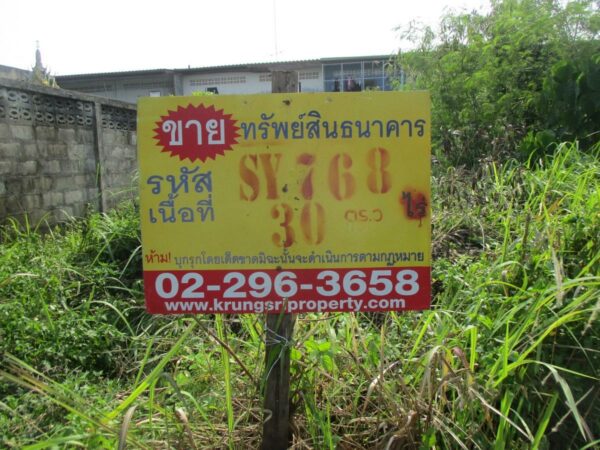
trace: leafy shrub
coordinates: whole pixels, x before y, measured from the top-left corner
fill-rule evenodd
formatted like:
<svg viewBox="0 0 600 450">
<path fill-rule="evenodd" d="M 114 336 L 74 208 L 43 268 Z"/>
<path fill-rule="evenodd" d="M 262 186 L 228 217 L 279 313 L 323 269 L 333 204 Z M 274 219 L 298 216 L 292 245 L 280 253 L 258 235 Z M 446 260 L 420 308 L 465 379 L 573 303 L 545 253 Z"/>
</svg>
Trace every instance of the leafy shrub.
<svg viewBox="0 0 600 450">
<path fill-rule="evenodd" d="M 526 159 L 533 150 L 545 152 L 550 141 L 580 139 L 586 147 L 599 139 L 591 135 L 598 130 L 600 107 L 598 61 L 600 14 L 592 1 L 585 0 L 563 3 L 556 0 L 506 0 L 492 2 L 489 13 L 446 14 L 437 32 L 431 28 L 406 30 L 405 36 L 417 44 L 416 50 L 399 54 L 399 63 L 408 77 L 407 89 L 422 88 L 431 90 L 434 151 L 453 164 L 472 166 L 489 156 L 497 160 L 508 157 L 521 156 Z"/>
<path fill-rule="evenodd" d="M 0 353 L 8 352 L 34 366 L 55 374 L 65 374 L 74 369 L 92 370 L 115 374 L 126 369 L 124 361 L 131 334 L 131 314 L 139 315 L 142 310 L 139 291 L 134 290 L 140 286 L 141 262 L 139 258 L 139 236 L 137 215 L 131 205 L 107 214 L 93 214 L 82 222 L 73 222 L 62 228 L 51 230 L 46 234 L 40 234 L 15 224 L 3 228 L 0 249 Z"/>
</svg>

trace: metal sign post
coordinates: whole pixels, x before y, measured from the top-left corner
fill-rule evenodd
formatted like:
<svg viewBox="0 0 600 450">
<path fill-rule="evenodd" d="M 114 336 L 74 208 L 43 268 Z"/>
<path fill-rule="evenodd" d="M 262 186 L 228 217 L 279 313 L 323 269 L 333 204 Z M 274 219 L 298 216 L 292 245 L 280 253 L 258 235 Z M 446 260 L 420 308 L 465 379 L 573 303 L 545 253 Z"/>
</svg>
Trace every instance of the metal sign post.
<svg viewBox="0 0 600 450">
<path fill-rule="evenodd" d="M 289 403 L 290 381 L 290 359 L 291 343 L 295 318 L 293 314 L 284 313 L 280 314 L 268 314 L 266 318 L 266 355 L 265 359 L 266 381 L 264 400 L 265 415 L 263 425 L 263 431 L 262 450 L 281 450 L 289 448 L 290 426 Z"/>
<path fill-rule="evenodd" d="M 286 313 L 266 315 L 265 367 L 266 381 L 264 400 L 265 417 L 263 424 L 263 433 L 262 450 L 282 450 L 289 447 L 289 423 L 290 361 L 291 343 L 295 318 L 292 314 Z M 297 72 L 272 72 L 272 93 L 293 93 L 298 91 L 298 77 Z"/>
</svg>

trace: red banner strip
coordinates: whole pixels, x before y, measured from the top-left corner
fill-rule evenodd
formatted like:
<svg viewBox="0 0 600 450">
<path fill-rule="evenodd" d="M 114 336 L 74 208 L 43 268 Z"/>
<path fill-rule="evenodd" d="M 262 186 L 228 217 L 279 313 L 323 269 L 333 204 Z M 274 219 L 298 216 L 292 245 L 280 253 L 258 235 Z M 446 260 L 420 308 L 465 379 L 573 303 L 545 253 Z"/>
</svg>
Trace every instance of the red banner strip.
<svg viewBox="0 0 600 450">
<path fill-rule="evenodd" d="M 328 312 L 372 312 L 420 310 L 429 308 L 431 296 L 431 282 L 430 267 L 384 267 L 363 269 L 313 269 L 271 270 L 204 270 L 144 271 L 144 281 L 147 310 L 152 314 L 279 313 L 283 310 L 289 313 Z"/>
</svg>

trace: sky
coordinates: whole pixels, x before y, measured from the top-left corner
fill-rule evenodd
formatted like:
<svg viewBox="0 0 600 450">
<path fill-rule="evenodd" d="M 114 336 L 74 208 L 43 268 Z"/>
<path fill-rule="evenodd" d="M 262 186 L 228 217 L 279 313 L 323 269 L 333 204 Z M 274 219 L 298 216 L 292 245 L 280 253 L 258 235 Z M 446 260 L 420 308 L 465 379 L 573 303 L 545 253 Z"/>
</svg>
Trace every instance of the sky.
<svg viewBox="0 0 600 450">
<path fill-rule="evenodd" d="M 489 3 L 484 0 L 299 0 L 198 0 L 192 1 L 174 0 L 162 1 L 104 0 L 92 2 L 84 0 L 0 0 L 0 64 L 29 70 L 35 63 L 36 42 L 39 42 L 43 63 L 53 75 L 60 75 L 164 68 L 168 69 L 262 62 L 355 56 L 390 55 L 408 47 L 409 43 L 401 41 L 398 27 L 406 27 L 414 20 L 433 25 L 437 24 L 440 14 L 449 9 L 453 11 L 469 11 L 482 8 Z"/>
</svg>

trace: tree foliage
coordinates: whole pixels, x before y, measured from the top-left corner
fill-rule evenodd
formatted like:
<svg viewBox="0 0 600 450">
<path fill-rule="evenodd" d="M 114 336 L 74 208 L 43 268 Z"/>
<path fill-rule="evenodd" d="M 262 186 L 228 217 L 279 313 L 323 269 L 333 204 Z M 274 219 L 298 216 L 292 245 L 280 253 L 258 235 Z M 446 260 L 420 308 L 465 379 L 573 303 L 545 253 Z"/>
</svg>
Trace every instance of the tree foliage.
<svg viewBox="0 0 600 450">
<path fill-rule="evenodd" d="M 597 139 L 600 105 L 600 43 L 599 39 L 600 19 L 597 2 L 582 0 L 566 3 L 555 0 L 505 0 L 492 2 L 487 13 L 447 13 L 442 19 L 437 30 L 412 26 L 402 34 L 417 46 L 414 50 L 400 54 L 397 58 L 407 77 L 406 89 L 430 89 L 433 103 L 433 140 L 437 153 L 455 164 L 473 165 L 483 157 L 515 156 L 517 148 L 525 154 L 557 139 L 579 139 L 591 144 Z"/>
</svg>

